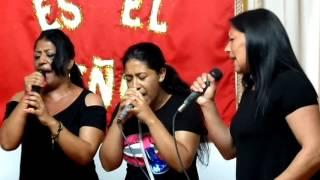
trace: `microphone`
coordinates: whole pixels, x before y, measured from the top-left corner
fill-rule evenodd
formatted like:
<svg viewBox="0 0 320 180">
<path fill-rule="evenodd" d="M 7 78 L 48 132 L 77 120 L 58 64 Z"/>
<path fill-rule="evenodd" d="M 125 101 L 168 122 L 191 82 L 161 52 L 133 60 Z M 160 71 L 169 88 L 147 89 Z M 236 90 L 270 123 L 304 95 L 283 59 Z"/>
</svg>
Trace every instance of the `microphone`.
<svg viewBox="0 0 320 180">
<path fill-rule="evenodd" d="M 31 91 L 34 92 L 36 92 L 40 94 L 41 90 L 41 87 L 37 85 L 32 85 L 31 87 Z M 45 72 L 42 70 L 38 70 L 38 72 L 40 72 L 45 78 Z M 33 106 L 29 105 L 28 104 L 28 108 L 35 108 Z"/>
<path fill-rule="evenodd" d="M 183 112 L 187 106 L 191 104 L 193 102 L 200 96 L 204 93 L 210 84 L 210 83 L 207 79 L 205 82 L 206 86 L 201 93 L 199 92 L 192 92 L 184 101 L 182 105 L 178 108 L 178 112 Z M 213 78 L 214 76 L 215 81 L 219 81 L 223 75 L 222 71 L 216 68 L 213 68 L 209 73 Z"/>
<path fill-rule="evenodd" d="M 41 87 L 36 85 L 32 85 L 31 90 L 32 92 L 36 92 L 40 94 L 41 88 Z"/>
<path fill-rule="evenodd" d="M 36 85 L 32 85 L 31 87 L 31 91 L 34 92 L 36 92 L 40 94 L 41 88 L 40 86 Z M 38 70 L 38 72 L 40 72 L 45 78 L 45 72 L 42 70 Z"/>
<path fill-rule="evenodd" d="M 117 124 L 118 122 L 119 124 L 123 122 L 122 121 L 127 117 L 129 111 L 133 108 L 135 107 L 131 104 L 128 105 L 126 105 L 120 113 L 117 120 Z"/>
</svg>

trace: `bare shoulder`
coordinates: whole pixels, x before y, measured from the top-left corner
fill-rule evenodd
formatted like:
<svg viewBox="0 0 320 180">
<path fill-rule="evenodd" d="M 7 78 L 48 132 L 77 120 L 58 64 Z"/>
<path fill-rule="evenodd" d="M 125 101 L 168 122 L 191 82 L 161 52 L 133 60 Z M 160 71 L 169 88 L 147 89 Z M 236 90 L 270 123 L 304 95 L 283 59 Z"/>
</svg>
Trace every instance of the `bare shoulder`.
<svg viewBox="0 0 320 180">
<path fill-rule="evenodd" d="M 293 119 L 304 119 L 304 120 L 310 118 L 316 118 L 316 119 L 320 117 L 320 112 L 318 103 L 313 105 L 309 105 L 301 107 L 297 109 L 291 113 L 286 116 L 287 121 L 288 120 Z M 305 121 L 301 121 L 303 122 Z"/>
<path fill-rule="evenodd" d="M 15 101 L 19 102 L 21 100 L 25 93 L 23 92 L 25 91 L 21 91 L 17 93 L 11 98 L 11 101 Z"/>
<path fill-rule="evenodd" d="M 104 106 L 102 98 L 98 95 L 94 93 L 90 93 L 88 94 L 87 94 L 85 98 L 85 102 L 86 106 L 94 106 L 92 105 Z"/>
</svg>

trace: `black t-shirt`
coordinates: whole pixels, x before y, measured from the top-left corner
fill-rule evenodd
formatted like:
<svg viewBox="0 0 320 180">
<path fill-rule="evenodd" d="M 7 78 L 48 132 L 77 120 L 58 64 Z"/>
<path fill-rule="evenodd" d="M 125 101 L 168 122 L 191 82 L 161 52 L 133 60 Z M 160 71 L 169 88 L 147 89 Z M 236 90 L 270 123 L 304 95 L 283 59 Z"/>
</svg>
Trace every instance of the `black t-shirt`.
<svg viewBox="0 0 320 180">
<path fill-rule="evenodd" d="M 138 122 L 136 118 L 128 119 L 124 126 L 124 132 L 126 136 L 124 143 L 124 158 L 127 163 L 127 169 L 126 180 L 138 180 L 147 179 L 143 172 L 143 171 L 147 173 L 144 163 L 142 153 L 139 144 L 139 137 Z M 186 178 L 184 174 L 176 171 L 168 166 L 166 162 L 162 161 L 158 153 L 157 149 L 151 136 L 148 132 L 148 127 L 141 123 L 143 138 L 144 150 L 147 154 L 149 163 L 151 167 L 153 173 L 156 180 L 168 180 L 172 179 L 179 180 L 185 180 Z M 193 104 L 186 108 L 184 112 L 176 116 L 175 127 L 175 131 L 188 131 L 193 132 L 197 134 L 201 134 L 203 130 L 203 118 L 202 114 L 198 105 Z M 173 95 L 168 101 L 165 105 L 155 112 L 156 115 L 160 120 L 166 128 L 171 135 L 172 133 L 172 122 L 174 114 L 185 98 L 177 95 Z M 199 179 L 196 167 L 196 156 L 191 166 L 187 171 L 190 179 L 195 180 Z M 171 152 L 176 154 L 176 151 Z"/>
<path fill-rule="evenodd" d="M 285 117 L 292 112 L 301 107 L 318 103 L 317 100 L 317 95 L 309 80 L 303 75 L 297 72 L 287 71 L 278 75 L 273 82 L 269 99 L 270 103 L 266 110 L 265 116 L 263 116 L 259 112 L 255 119 L 256 105 L 255 91 L 246 89 L 243 95 L 237 112 L 231 125 L 231 133 L 235 144 L 237 160 L 236 165 L 236 176 L 238 180 L 269 180 L 273 179 L 282 173 L 287 168 L 301 148 L 294 135 L 289 127 Z M 320 176 L 317 174 L 315 178 Z"/>
<path fill-rule="evenodd" d="M 44 180 L 73 179 L 93 180 L 98 178 L 93 160 L 88 165 L 84 166 L 77 164 L 65 155 L 60 146 L 56 144 L 52 147 L 50 130 L 46 127 L 40 124 L 39 120 L 34 115 L 30 115 L 27 117 L 25 129 L 22 141 L 20 172 L 20 180 Z M 79 135 L 79 129 L 83 126 L 91 126 L 100 129 L 104 132 L 106 127 L 106 112 L 104 107 L 98 106 L 85 106 L 85 96 L 91 92 L 87 90 L 83 90 L 79 96 L 72 104 L 62 111 L 53 116 L 57 120 L 61 121 L 65 128 L 77 136 Z M 12 101 L 7 104 L 6 114 L 5 117 L 9 116 L 19 102 Z"/>
</svg>

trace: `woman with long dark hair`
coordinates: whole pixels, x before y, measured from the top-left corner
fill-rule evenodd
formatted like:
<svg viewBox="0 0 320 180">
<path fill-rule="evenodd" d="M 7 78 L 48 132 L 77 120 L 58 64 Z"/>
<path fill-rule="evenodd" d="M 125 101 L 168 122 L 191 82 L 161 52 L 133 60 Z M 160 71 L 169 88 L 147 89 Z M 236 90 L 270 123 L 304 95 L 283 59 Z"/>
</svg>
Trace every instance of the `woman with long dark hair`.
<svg viewBox="0 0 320 180">
<path fill-rule="evenodd" d="M 21 153 L 20 180 L 41 179 L 53 180 L 60 179 L 84 179 L 91 180 L 98 179 L 93 160 L 95 154 L 104 136 L 104 132 L 106 127 L 106 113 L 101 98 L 88 90 L 84 88 L 80 71 L 76 65 L 74 59 L 75 55 L 74 46 L 68 37 L 60 30 L 56 29 L 48 30 L 42 32 L 35 42 L 34 49 L 34 62 L 36 71 L 24 77 L 25 89 L 15 95 L 7 105 L 5 120 L 0 132 L 1 144 L 2 148 L 6 150 L 12 150 L 22 145 Z"/>
<path fill-rule="evenodd" d="M 202 114 L 199 107 L 195 104 L 187 108 L 183 114 L 175 114 L 178 108 L 182 103 L 185 98 L 190 92 L 188 85 L 182 81 L 175 70 L 166 63 L 164 56 L 159 47 L 152 43 L 143 42 L 134 45 L 128 48 L 123 58 L 124 76 L 128 86 L 126 93 L 122 98 L 121 102 L 115 114 L 107 135 L 100 149 L 100 159 L 105 170 L 110 171 L 117 168 L 121 165 L 123 158 L 127 163 L 127 170 L 126 179 L 149 179 L 151 175 L 156 179 L 186 179 L 186 176 L 192 179 L 199 179 L 196 167 L 197 151 L 200 152 L 198 157 L 203 157 L 206 148 L 199 148 L 199 144 L 204 134 Z M 121 117 L 127 106 L 130 106 L 127 117 Z M 173 135 L 173 119 L 175 119 L 175 126 Z M 143 142 L 144 148 L 140 148 L 140 142 Z M 177 147 L 180 157 L 180 159 L 176 151 Z M 145 152 L 147 158 L 142 158 Z"/>
<path fill-rule="evenodd" d="M 235 71 L 243 76 L 244 91 L 237 111 L 231 124 L 230 129 L 224 125 L 216 110 L 215 104 L 212 100 L 215 90 L 214 79 L 204 72 L 191 86 L 191 90 L 203 92 L 204 82 L 207 78 L 212 82 L 210 87 L 205 91 L 204 95 L 199 97 L 197 101 L 201 108 L 204 115 L 209 138 L 211 139 L 225 159 L 237 158 L 236 177 L 241 180 L 258 179 L 320 179 L 319 173 L 320 163 L 320 122 L 319 107 L 315 90 L 300 66 L 293 51 L 287 34 L 279 19 L 270 11 L 263 9 L 257 9 L 240 14 L 231 19 L 231 27 L 229 33 L 229 40 L 225 50 L 234 62 Z"/>
</svg>

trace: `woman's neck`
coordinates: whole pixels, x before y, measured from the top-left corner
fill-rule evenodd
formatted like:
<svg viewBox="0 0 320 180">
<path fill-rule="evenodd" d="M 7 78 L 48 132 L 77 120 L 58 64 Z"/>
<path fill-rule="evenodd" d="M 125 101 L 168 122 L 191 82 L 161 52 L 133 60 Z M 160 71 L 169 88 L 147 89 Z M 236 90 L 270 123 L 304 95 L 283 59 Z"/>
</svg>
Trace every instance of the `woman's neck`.
<svg viewBox="0 0 320 180">
<path fill-rule="evenodd" d="M 155 101 L 153 101 L 155 102 L 151 104 L 151 108 L 155 111 L 160 109 L 163 105 L 165 105 L 168 100 L 170 99 L 171 95 L 172 94 L 169 94 L 163 90 L 161 90 L 158 95 Z"/>
<path fill-rule="evenodd" d="M 57 101 L 67 96 L 72 94 L 72 89 L 74 89 L 74 85 L 69 81 L 66 81 L 62 83 L 58 85 L 58 86 L 51 90 L 46 92 L 45 95 L 46 99 L 49 99 L 53 101 Z"/>
</svg>

